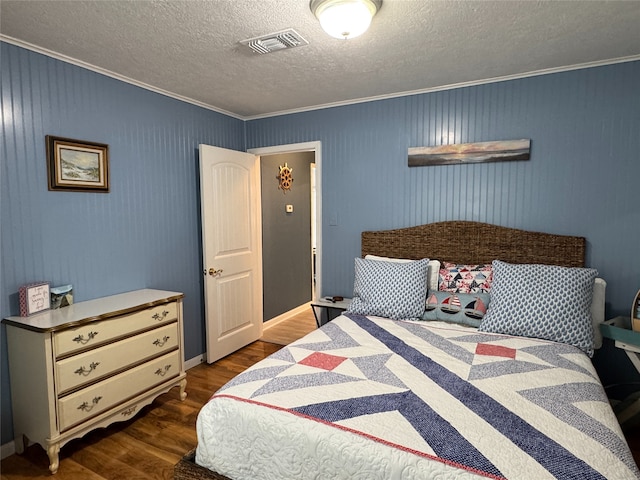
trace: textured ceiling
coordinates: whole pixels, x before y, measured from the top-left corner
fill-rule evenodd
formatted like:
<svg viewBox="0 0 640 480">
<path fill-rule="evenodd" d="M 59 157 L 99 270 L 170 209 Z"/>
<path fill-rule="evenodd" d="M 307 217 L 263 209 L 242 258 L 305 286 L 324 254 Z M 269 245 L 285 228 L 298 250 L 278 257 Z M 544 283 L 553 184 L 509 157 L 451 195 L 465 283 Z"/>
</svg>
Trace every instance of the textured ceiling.
<svg viewBox="0 0 640 480">
<path fill-rule="evenodd" d="M 640 58 L 640 1 L 471 1 L 385 0 L 368 33 L 348 41 L 333 39 L 324 33 L 310 10 L 308 0 L 268 0 L 70 1 L 0 0 L 0 38 L 39 51 L 49 51 L 69 59 L 242 118 L 252 118 L 275 113 L 485 81 L 579 66 Z M 238 41 L 294 27 L 311 45 L 262 55 L 255 54 Z"/>
</svg>

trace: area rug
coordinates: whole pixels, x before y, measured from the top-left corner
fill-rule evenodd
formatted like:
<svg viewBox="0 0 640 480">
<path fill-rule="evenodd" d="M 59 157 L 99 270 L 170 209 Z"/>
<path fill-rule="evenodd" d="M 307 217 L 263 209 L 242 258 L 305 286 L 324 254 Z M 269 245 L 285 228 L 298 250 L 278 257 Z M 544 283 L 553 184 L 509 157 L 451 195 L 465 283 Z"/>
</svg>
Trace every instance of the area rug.
<svg viewBox="0 0 640 480">
<path fill-rule="evenodd" d="M 184 456 L 174 467 L 174 480 L 232 480 L 227 477 L 219 474 L 200 466 L 195 463 L 195 449 L 193 449 Z"/>
</svg>

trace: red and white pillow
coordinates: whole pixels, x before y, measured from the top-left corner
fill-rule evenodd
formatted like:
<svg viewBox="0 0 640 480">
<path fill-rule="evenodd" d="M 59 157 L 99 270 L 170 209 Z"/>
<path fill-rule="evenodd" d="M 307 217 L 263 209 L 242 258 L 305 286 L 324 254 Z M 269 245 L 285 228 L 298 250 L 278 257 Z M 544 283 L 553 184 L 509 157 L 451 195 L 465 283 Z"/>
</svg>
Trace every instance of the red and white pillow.
<svg viewBox="0 0 640 480">
<path fill-rule="evenodd" d="M 458 293 L 489 293 L 493 277 L 493 273 L 491 264 L 464 265 L 447 262 L 443 262 L 439 271 L 439 277 L 438 282 L 440 291 Z"/>
</svg>

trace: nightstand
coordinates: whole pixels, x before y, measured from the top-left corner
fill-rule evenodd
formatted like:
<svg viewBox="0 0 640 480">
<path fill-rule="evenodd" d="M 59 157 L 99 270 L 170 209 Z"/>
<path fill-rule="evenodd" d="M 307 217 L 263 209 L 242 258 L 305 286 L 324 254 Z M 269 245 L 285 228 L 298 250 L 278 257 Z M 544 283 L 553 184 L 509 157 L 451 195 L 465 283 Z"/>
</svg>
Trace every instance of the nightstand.
<svg viewBox="0 0 640 480">
<path fill-rule="evenodd" d="M 604 322 L 599 326 L 604 337 L 614 340 L 615 347 L 624 350 L 630 360 L 640 374 L 640 333 L 631 329 L 631 321 L 630 317 L 619 316 Z M 617 413 L 618 419 L 621 424 L 632 418 L 640 413 L 640 399 L 637 399 L 627 406 L 621 411 Z"/>
<path fill-rule="evenodd" d="M 340 315 L 349 308 L 351 302 L 351 298 L 345 298 L 341 301 L 332 302 L 323 298 L 312 301 L 311 306 L 313 311 L 317 326 L 320 327 Z"/>
</svg>

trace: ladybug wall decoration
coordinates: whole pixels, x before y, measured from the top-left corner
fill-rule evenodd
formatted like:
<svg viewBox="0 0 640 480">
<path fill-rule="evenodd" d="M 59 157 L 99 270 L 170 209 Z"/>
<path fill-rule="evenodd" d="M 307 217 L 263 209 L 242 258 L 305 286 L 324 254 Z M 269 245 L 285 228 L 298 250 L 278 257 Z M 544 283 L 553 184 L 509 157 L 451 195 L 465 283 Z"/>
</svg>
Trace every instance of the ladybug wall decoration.
<svg viewBox="0 0 640 480">
<path fill-rule="evenodd" d="M 279 166 L 279 173 L 277 177 L 275 177 L 279 179 L 279 183 L 278 188 L 283 190 L 283 193 L 286 193 L 287 190 L 291 190 L 293 180 L 292 173 L 293 169 L 285 162 L 284 166 Z"/>
</svg>

